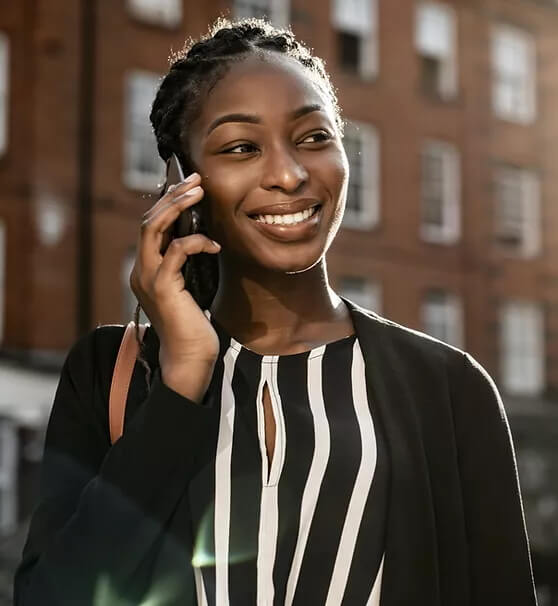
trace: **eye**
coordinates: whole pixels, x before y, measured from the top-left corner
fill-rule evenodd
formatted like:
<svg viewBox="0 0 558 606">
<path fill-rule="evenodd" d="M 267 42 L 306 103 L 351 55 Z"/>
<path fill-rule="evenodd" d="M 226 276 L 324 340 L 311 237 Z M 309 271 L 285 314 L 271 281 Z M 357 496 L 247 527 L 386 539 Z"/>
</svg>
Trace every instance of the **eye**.
<svg viewBox="0 0 558 606">
<path fill-rule="evenodd" d="M 240 154 L 247 153 L 251 153 L 257 150 L 256 146 L 250 143 L 241 143 L 231 147 L 223 150 L 222 153 Z"/>
<path fill-rule="evenodd" d="M 321 143 L 333 139 L 332 135 L 329 132 L 321 130 L 323 131 L 318 131 L 310 134 L 305 137 L 300 143 Z"/>
</svg>

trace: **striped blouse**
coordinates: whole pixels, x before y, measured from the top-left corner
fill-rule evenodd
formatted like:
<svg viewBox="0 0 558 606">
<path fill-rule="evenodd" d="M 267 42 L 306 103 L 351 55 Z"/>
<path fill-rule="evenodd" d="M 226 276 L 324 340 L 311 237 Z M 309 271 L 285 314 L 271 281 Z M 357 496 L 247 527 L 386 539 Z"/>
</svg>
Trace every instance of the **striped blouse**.
<svg viewBox="0 0 558 606">
<path fill-rule="evenodd" d="M 218 334 L 221 346 L 211 385 L 220 417 L 218 434 L 189 486 L 189 501 L 194 539 L 193 562 L 198 606 L 288 606 L 292 604 L 379 606 L 383 564 L 387 481 L 386 450 L 375 411 L 366 391 L 363 356 L 355 334 L 301 353 L 282 355 L 260 355 L 237 342 L 205 311 Z M 267 381 L 276 428 L 273 456 L 268 464 L 262 394 Z"/>
</svg>

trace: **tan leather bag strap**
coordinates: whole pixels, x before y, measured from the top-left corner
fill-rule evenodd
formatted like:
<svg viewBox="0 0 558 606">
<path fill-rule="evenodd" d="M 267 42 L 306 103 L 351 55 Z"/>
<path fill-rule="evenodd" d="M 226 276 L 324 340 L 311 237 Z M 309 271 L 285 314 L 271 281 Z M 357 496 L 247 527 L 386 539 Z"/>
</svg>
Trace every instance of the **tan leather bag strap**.
<svg viewBox="0 0 558 606">
<path fill-rule="evenodd" d="M 112 380 L 109 398 L 109 422 L 111 445 L 123 434 L 125 410 L 128 392 L 132 374 L 139 349 L 139 345 L 135 337 L 135 325 L 132 320 L 126 327 L 120 346 L 115 365 Z M 147 325 L 140 323 L 139 328 L 140 341 L 143 340 L 144 333 Z"/>
</svg>

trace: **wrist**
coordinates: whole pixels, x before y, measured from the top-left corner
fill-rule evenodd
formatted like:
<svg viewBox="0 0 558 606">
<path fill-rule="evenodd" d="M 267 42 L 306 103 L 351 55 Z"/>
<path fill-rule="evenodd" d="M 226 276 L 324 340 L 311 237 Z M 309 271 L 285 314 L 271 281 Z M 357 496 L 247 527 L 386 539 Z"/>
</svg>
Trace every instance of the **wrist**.
<svg viewBox="0 0 558 606">
<path fill-rule="evenodd" d="M 197 403 L 202 401 L 211 381 L 215 365 L 215 360 L 201 360 L 197 359 L 177 364 L 161 364 L 161 381 L 168 387 L 179 394 Z"/>
</svg>

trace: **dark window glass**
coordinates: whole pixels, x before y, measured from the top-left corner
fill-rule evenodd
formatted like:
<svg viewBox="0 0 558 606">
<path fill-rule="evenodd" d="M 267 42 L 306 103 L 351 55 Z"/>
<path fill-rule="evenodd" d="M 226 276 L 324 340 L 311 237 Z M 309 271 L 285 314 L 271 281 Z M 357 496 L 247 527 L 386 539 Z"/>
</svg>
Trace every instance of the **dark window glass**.
<svg viewBox="0 0 558 606">
<path fill-rule="evenodd" d="M 343 68 L 353 71 L 357 71 L 359 69 L 360 59 L 360 46 L 361 40 L 359 36 L 352 33 L 342 32 L 338 32 L 338 40 L 340 63 Z"/>
</svg>

